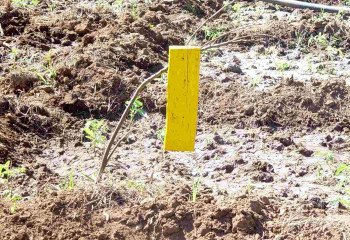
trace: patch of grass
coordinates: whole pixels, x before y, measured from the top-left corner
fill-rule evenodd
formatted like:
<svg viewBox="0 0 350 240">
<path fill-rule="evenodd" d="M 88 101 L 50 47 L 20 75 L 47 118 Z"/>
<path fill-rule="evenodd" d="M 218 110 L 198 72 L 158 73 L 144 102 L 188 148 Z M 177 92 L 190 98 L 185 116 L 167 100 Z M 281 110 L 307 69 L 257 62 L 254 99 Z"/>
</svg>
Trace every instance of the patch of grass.
<svg viewBox="0 0 350 240">
<path fill-rule="evenodd" d="M 325 159 L 327 163 L 333 162 L 334 160 L 334 155 L 332 151 L 316 151 L 313 155 L 316 157 L 320 157 L 324 159 L 324 161 Z"/>
<path fill-rule="evenodd" d="M 146 186 L 143 182 L 134 180 L 127 180 L 126 185 L 125 185 L 128 189 L 135 190 L 139 192 L 144 192 L 146 190 Z"/>
<path fill-rule="evenodd" d="M 40 2 L 39 0 L 13 0 L 11 1 L 12 3 L 15 7 L 30 8 L 36 7 Z"/>
<path fill-rule="evenodd" d="M 256 87 L 260 84 L 262 80 L 261 77 L 258 76 L 250 80 L 250 86 L 252 87 Z"/>
<path fill-rule="evenodd" d="M 91 120 L 87 120 L 82 130 L 86 138 L 91 141 L 91 142 L 94 148 L 95 147 L 101 145 L 102 145 L 107 141 L 106 134 L 108 130 L 108 129 L 107 125 L 104 120 L 101 120 L 93 119 Z"/>
<path fill-rule="evenodd" d="M 337 186 L 343 194 L 344 195 L 336 200 L 350 211 L 350 164 L 342 163 L 338 165 L 334 173 L 334 176 L 337 178 L 338 182 Z"/>
<path fill-rule="evenodd" d="M 22 200 L 22 196 L 21 196 L 17 194 L 11 189 L 6 189 L 8 190 L 3 191 L 2 195 L 8 200 L 12 203 L 11 204 L 10 209 L 9 209 L 12 214 L 16 212 L 17 210 L 18 202 Z"/>
<path fill-rule="evenodd" d="M 326 74 L 335 75 L 335 69 L 331 67 L 324 64 L 321 64 L 317 66 L 316 71 L 321 74 Z"/>
<path fill-rule="evenodd" d="M 4 164 L 0 164 L 0 180 L 7 182 L 9 178 L 16 176 L 20 174 L 25 173 L 26 169 L 23 167 L 11 167 L 11 165 L 10 161 L 6 161 Z"/>
<path fill-rule="evenodd" d="M 291 67 L 288 62 L 280 61 L 278 62 L 276 62 L 276 70 L 281 71 L 287 71 L 291 69 Z"/>
<path fill-rule="evenodd" d="M 340 45 L 341 39 L 335 36 L 327 36 L 326 34 L 320 33 L 319 34 L 315 36 L 311 36 L 308 40 L 308 45 L 309 47 L 313 46 L 320 50 L 324 50 L 326 51 L 326 55 L 328 59 L 332 60 L 337 56 L 342 56 L 343 54 L 342 50 L 336 46 Z"/>
<path fill-rule="evenodd" d="M 13 47 L 12 49 L 11 47 L 11 53 L 10 51 L 9 56 L 12 60 L 16 61 L 18 58 L 19 53 L 20 55 L 20 50 L 17 48 Z"/>
<path fill-rule="evenodd" d="M 74 172 L 75 171 L 71 170 L 69 175 L 67 179 L 62 183 L 62 189 L 65 190 L 70 191 L 74 189 L 75 187 Z"/>
<path fill-rule="evenodd" d="M 207 40 L 212 40 L 218 37 L 223 33 L 224 29 L 220 27 L 206 27 L 204 28 L 203 28 L 206 41 Z"/>
</svg>

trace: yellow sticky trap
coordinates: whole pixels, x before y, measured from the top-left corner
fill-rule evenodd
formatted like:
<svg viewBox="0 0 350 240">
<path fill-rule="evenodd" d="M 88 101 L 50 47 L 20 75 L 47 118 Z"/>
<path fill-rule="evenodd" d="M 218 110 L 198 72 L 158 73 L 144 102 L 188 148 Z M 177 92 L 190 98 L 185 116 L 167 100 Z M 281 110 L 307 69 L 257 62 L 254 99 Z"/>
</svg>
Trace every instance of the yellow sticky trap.
<svg viewBox="0 0 350 240">
<path fill-rule="evenodd" d="M 200 47 L 180 46 L 171 46 L 169 49 L 169 63 L 168 74 L 166 120 L 166 129 L 164 149 L 170 151 L 194 151 L 197 121 L 199 83 Z"/>
</svg>

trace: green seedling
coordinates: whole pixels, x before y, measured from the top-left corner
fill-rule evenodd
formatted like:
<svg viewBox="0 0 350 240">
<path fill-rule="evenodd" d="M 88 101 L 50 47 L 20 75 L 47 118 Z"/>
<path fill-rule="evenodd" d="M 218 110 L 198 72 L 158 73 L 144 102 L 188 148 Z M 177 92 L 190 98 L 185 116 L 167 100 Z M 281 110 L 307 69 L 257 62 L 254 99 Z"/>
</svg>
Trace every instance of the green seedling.
<svg viewBox="0 0 350 240">
<path fill-rule="evenodd" d="M 24 167 L 11 167 L 10 165 L 10 161 L 6 161 L 4 164 L 0 164 L 0 181 L 1 179 L 6 181 L 10 178 L 16 176 L 20 174 L 25 173 L 25 171 L 26 171 Z"/>
<path fill-rule="evenodd" d="M 10 209 L 9 209 L 12 214 L 16 212 L 18 204 L 18 202 L 22 200 L 22 197 L 19 195 L 15 193 L 14 193 L 12 189 L 8 189 L 4 191 L 3 191 L 2 195 L 11 202 L 11 204 Z"/>
<path fill-rule="evenodd" d="M 108 130 L 108 128 L 104 120 L 100 120 L 94 119 L 92 120 L 87 120 L 82 130 L 86 138 L 91 141 L 91 142 L 93 146 L 94 147 L 102 145 L 106 142 L 107 139 L 106 136 L 105 136 Z"/>
<path fill-rule="evenodd" d="M 315 157 L 320 157 L 324 159 L 324 161 L 325 159 L 327 163 L 335 161 L 334 160 L 334 155 L 332 151 L 316 151 L 314 154 Z"/>
<path fill-rule="evenodd" d="M 240 13 L 241 12 L 242 4 L 238 3 L 234 3 L 236 4 L 233 4 L 231 10 L 235 13 Z"/>
<path fill-rule="evenodd" d="M 286 62 L 277 62 L 276 65 L 276 69 L 279 71 L 287 71 L 291 69 L 291 66 Z"/>
<path fill-rule="evenodd" d="M 74 174 L 73 170 L 71 170 L 67 180 L 64 181 L 62 185 L 62 188 L 65 190 L 71 191 L 72 190 L 75 188 Z"/>
<path fill-rule="evenodd" d="M 197 178 L 193 181 L 192 186 L 192 188 L 191 201 L 195 203 L 197 201 L 198 195 L 200 191 L 201 183 L 199 178 Z"/>
<path fill-rule="evenodd" d="M 35 7 L 39 4 L 40 1 L 38 0 L 12 0 L 12 4 L 16 7 L 30 8 Z"/>
<path fill-rule="evenodd" d="M 338 176 L 345 173 L 346 174 L 350 174 L 350 164 L 341 163 L 337 168 L 335 172 L 335 176 Z"/>
<path fill-rule="evenodd" d="M 129 115 L 132 120 L 134 120 L 135 116 L 138 115 L 142 117 L 146 115 L 146 113 L 144 109 L 143 108 L 143 104 L 140 100 L 140 97 L 137 97 L 135 101 L 133 103 L 130 110 L 130 114 Z M 126 104 L 127 105 L 131 102 L 129 101 L 127 101 Z"/>
<path fill-rule="evenodd" d="M 220 36 L 223 31 L 223 28 L 213 27 L 207 27 L 203 29 L 204 31 L 205 39 L 208 40 L 212 40 Z"/>
<path fill-rule="evenodd" d="M 145 184 L 143 182 L 132 180 L 128 180 L 126 183 L 126 187 L 129 189 L 138 191 L 139 192 L 144 192 L 146 188 Z"/>
<path fill-rule="evenodd" d="M 166 130 L 165 128 L 162 128 L 158 130 L 156 134 L 157 134 L 157 139 L 158 139 L 163 142 L 164 142 L 164 141 Z"/>
<path fill-rule="evenodd" d="M 260 84 L 262 80 L 261 77 L 258 76 L 250 80 L 250 86 L 252 87 L 256 87 Z"/>
<path fill-rule="evenodd" d="M 167 82 L 167 74 L 166 73 L 162 73 L 160 77 L 156 78 L 157 81 L 159 81 L 164 84 Z"/>
<path fill-rule="evenodd" d="M 11 53 L 10 51 L 9 55 L 11 59 L 16 61 L 18 58 L 19 53 L 20 55 L 20 50 L 17 48 L 13 47 L 12 49 L 11 47 Z"/>
<path fill-rule="evenodd" d="M 139 14 L 137 4 L 138 0 L 130 0 L 131 10 L 131 16 L 135 19 L 137 19 Z"/>
</svg>

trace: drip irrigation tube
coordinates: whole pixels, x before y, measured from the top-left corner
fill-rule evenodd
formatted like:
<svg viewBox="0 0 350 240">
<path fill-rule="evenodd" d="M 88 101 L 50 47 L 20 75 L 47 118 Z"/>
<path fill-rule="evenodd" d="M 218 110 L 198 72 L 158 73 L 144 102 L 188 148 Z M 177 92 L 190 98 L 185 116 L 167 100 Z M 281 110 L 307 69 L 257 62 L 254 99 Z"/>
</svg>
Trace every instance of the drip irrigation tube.
<svg viewBox="0 0 350 240">
<path fill-rule="evenodd" d="M 305 9 L 309 9 L 317 11 L 322 11 L 332 13 L 337 13 L 341 12 L 345 14 L 350 14 L 350 8 L 345 6 L 332 6 L 321 4 L 312 3 L 294 0 L 261 0 L 264 2 L 281 5 L 281 6 L 285 6 L 295 8 Z"/>
</svg>

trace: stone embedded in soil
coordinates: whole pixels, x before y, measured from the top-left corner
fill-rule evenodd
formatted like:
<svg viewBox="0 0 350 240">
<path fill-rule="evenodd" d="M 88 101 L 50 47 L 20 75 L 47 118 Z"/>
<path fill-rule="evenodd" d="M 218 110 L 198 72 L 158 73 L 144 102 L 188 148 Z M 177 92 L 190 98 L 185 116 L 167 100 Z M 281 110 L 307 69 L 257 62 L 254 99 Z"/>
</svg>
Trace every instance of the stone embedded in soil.
<svg viewBox="0 0 350 240">
<path fill-rule="evenodd" d="M 299 153 L 302 155 L 306 157 L 311 157 L 314 152 L 314 151 L 307 149 L 303 147 L 299 149 Z"/>
</svg>

